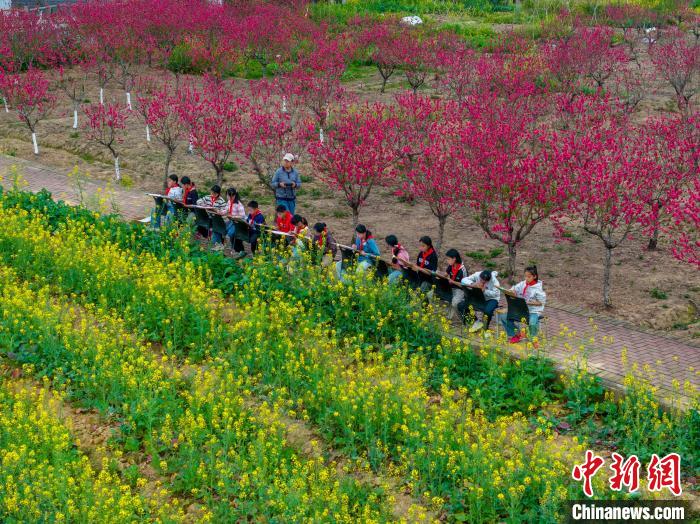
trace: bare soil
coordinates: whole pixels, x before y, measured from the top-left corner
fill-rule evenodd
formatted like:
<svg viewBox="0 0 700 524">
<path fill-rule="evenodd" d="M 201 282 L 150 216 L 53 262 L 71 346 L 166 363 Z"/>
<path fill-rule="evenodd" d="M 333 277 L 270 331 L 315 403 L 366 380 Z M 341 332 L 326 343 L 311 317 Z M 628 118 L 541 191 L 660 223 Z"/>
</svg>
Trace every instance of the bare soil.
<svg viewBox="0 0 700 524">
<path fill-rule="evenodd" d="M 536 262 L 552 305 L 558 303 L 604 313 L 642 327 L 657 329 L 687 340 L 698 340 L 700 336 L 698 309 L 700 302 L 700 274 L 696 268 L 673 259 L 667 238 L 661 237 L 658 250 L 651 252 L 645 250 L 647 239 L 638 231 L 615 252 L 612 276 L 612 294 L 614 306 L 611 310 L 602 310 L 603 247 L 600 241 L 577 227 L 573 228 L 568 242 L 555 242 L 551 226 L 545 224 L 536 228 L 518 249 L 518 268 Z M 30 134 L 13 112 L 7 114 L 0 107 L 0 153 L 37 161 L 47 166 L 69 170 L 76 166 L 94 178 L 106 181 L 113 179 L 112 156 L 102 147 L 86 141 L 83 130 L 72 130 L 72 108 L 68 99 L 59 92 L 59 104 L 51 119 L 41 122 L 37 128 L 41 152 L 38 158 L 33 155 Z M 414 258 L 417 254 L 418 239 L 422 234 L 437 236 L 437 221 L 425 206 L 399 201 L 388 188 L 376 188 L 361 211 L 360 221 L 368 226 L 379 240 L 380 249 L 387 250 L 382 240 L 388 233 L 396 234 Z M 145 127 L 134 111 L 130 119 L 124 142 L 119 145 L 121 170 L 135 190 L 159 190 L 163 180 L 164 150 L 154 137 L 150 143 L 145 141 Z M 333 192 L 315 176 L 307 158 L 302 154 L 299 169 L 305 181 L 298 197 L 297 211 L 311 222 L 322 221 L 327 222 L 340 242 L 349 241 L 353 231 L 350 211 L 340 195 Z M 448 221 L 443 249 L 454 247 L 461 252 L 470 271 L 477 271 L 486 266 L 504 270 L 507 261 L 500 244 L 490 239 L 466 216 L 455 216 Z M 390 79 L 386 93 L 379 94 L 380 78 L 373 68 L 358 70 L 346 88 L 360 97 L 387 101 L 407 86 L 400 72 Z M 274 201 L 269 190 L 261 186 L 250 168 L 242 166 L 225 174 L 224 188 L 233 184 L 246 199 L 256 197 L 270 221 L 273 214 Z M 171 172 L 192 177 L 202 191 L 214 181 L 214 172 L 210 165 L 198 156 L 186 154 L 187 144 L 180 144 L 171 165 Z M 639 114 L 646 115 L 669 110 L 672 92 L 659 80 L 652 86 Z M 115 85 L 109 85 L 104 99 L 127 102 L 124 92 Z M 87 97 L 93 102 L 98 99 L 98 85 L 92 82 Z M 233 82 L 236 89 L 245 89 L 247 81 L 238 79 Z M 132 101 L 136 104 L 136 94 L 132 92 Z"/>
</svg>

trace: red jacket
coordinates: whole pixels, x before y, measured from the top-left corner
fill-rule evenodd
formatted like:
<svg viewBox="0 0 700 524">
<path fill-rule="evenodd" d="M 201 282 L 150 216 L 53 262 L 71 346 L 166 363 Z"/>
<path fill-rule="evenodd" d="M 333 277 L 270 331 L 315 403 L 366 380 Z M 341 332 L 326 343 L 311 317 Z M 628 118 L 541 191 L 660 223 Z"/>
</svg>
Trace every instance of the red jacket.
<svg viewBox="0 0 700 524">
<path fill-rule="evenodd" d="M 294 228 L 291 222 L 292 216 L 289 211 L 285 211 L 282 217 L 276 216 L 275 220 L 276 228 L 278 231 L 287 233 L 291 232 Z"/>
</svg>

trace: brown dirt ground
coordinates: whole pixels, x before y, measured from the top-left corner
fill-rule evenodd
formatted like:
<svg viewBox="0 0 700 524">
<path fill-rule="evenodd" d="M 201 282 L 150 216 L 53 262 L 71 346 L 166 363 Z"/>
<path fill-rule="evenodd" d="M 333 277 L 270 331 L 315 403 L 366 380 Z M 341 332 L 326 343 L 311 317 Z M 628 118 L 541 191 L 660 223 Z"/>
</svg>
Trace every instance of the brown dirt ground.
<svg viewBox="0 0 700 524">
<path fill-rule="evenodd" d="M 608 314 L 640 326 L 664 330 L 675 336 L 692 339 L 699 339 L 698 305 L 700 301 L 700 276 L 698 270 L 671 257 L 668 240 L 661 237 L 659 251 L 649 252 L 644 249 L 647 241 L 638 230 L 633 237 L 615 251 L 612 284 L 613 309 Z M 544 224 L 536 229 L 520 246 L 517 266 L 522 267 L 531 262 L 537 263 L 549 297 L 554 302 L 601 312 L 603 247 L 599 240 L 576 228 L 572 230 L 572 242 L 556 243 L 550 225 Z M 110 155 L 99 146 L 84 139 L 82 130 L 72 131 L 72 111 L 68 98 L 59 97 L 60 102 L 51 119 L 41 122 L 37 128 L 41 152 L 37 159 L 32 153 L 30 135 L 13 113 L 7 114 L 0 109 L 0 153 L 38 161 L 45 165 L 69 170 L 76 166 L 99 180 L 111 180 L 113 173 Z M 437 221 L 425 206 L 398 201 L 387 188 L 375 188 L 359 217 L 380 239 L 390 233 L 397 234 L 413 258 L 417 255 L 417 239 L 425 233 L 437 237 Z M 128 125 L 128 132 L 119 149 L 123 173 L 133 181 L 133 189 L 157 190 L 161 185 L 164 154 L 157 141 L 146 142 L 144 126 L 134 114 Z M 309 179 L 299 194 L 297 210 L 312 222 L 326 221 L 342 243 L 352 237 L 352 222 L 349 208 L 315 176 L 303 155 L 299 167 L 301 174 Z M 491 251 L 501 247 L 497 242 L 487 239 L 479 228 L 467 217 L 456 217 L 448 222 L 443 248 L 455 247 L 462 253 L 491 253 L 486 258 L 494 268 L 505 268 L 505 255 Z M 379 76 L 372 68 L 360 71 L 346 87 L 360 97 L 390 101 L 395 94 L 407 86 L 401 77 L 392 77 L 385 95 L 379 95 Z M 226 175 L 224 186 L 235 185 L 245 198 L 256 197 L 267 215 L 272 216 L 273 201 L 269 192 L 261 187 L 250 169 L 243 167 Z M 209 164 L 197 156 L 186 154 L 186 144 L 182 144 L 176 153 L 170 171 L 192 177 L 201 189 L 212 183 L 213 171 Z M 668 110 L 672 92 L 658 81 L 644 102 L 641 115 Z M 123 92 L 114 83 L 106 89 L 105 100 L 126 100 Z M 484 261 L 466 256 L 465 261 L 471 271 L 482 269 Z M 98 97 L 98 89 L 93 80 L 88 89 L 88 98 L 94 102 Z M 235 80 L 236 89 L 244 89 L 245 80 Z"/>
</svg>

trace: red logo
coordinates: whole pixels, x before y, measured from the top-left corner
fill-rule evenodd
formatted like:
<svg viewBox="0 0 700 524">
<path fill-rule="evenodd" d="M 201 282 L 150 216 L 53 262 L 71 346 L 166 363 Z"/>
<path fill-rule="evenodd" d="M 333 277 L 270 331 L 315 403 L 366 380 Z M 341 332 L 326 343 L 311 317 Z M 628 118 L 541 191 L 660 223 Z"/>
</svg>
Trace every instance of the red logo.
<svg viewBox="0 0 700 524">
<path fill-rule="evenodd" d="M 675 496 L 679 496 L 682 492 L 680 480 L 681 458 L 678 453 L 671 453 L 660 459 L 657 454 L 653 454 L 647 468 L 648 487 L 650 491 L 660 491 L 666 488 Z M 614 491 L 621 491 L 624 486 L 630 493 L 638 491 L 641 464 L 636 454 L 626 458 L 613 451 L 612 456 L 613 461 L 610 467 L 613 473 L 609 478 L 610 489 Z M 587 450 L 584 463 L 575 465 L 572 471 L 573 480 L 583 482 L 583 493 L 589 497 L 593 497 L 592 479 L 606 461 L 601 457 L 594 454 L 592 450 Z"/>
</svg>

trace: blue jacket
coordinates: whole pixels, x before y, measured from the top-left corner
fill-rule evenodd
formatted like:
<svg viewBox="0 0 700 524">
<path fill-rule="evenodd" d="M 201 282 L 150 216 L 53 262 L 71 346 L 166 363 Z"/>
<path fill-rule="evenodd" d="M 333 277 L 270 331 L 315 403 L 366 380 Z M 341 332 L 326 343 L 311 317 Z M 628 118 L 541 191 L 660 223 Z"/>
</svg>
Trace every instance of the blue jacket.
<svg viewBox="0 0 700 524">
<path fill-rule="evenodd" d="M 292 200 L 296 199 L 296 190 L 301 187 L 301 181 L 299 173 L 294 167 L 288 172 L 281 166 L 275 173 L 271 182 L 271 186 L 275 191 L 275 195 L 277 199 L 288 200 Z M 295 183 L 297 187 L 280 187 L 280 183 L 290 184 Z"/>
<path fill-rule="evenodd" d="M 373 237 L 371 237 L 366 240 L 362 249 L 366 253 L 378 256 L 380 255 L 379 249 Z M 357 262 L 368 262 L 374 264 L 375 260 L 374 258 L 366 255 L 360 255 Z M 359 252 L 361 245 L 361 241 L 358 236 L 355 239 L 355 247 Z"/>
<path fill-rule="evenodd" d="M 260 233 L 260 224 L 265 224 L 265 219 L 261 211 L 253 218 L 252 214 L 248 214 L 247 221 L 250 227 L 250 231 L 251 235 L 256 235 Z"/>
</svg>

